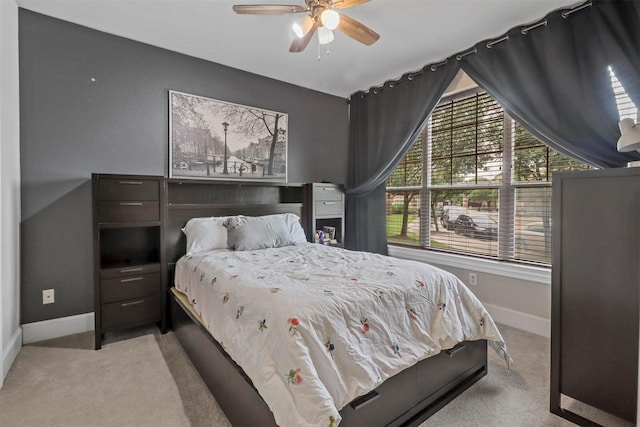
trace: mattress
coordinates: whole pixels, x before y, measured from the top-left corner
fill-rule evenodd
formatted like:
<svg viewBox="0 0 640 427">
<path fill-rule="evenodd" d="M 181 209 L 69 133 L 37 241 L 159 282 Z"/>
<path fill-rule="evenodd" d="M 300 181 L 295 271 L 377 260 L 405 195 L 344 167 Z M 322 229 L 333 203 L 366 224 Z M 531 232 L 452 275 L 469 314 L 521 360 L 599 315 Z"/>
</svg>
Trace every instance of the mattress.
<svg viewBox="0 0 640 427">
<path fill-rule="evenodd" d="M 503 340 L 493 321 L 477 298 L 454 275 L 426 264 L 309 243 L 301 243 L 291 246 L 250 251 L 216 250 L 183 257 L 176 264 L 175 287 L 186 295 L 205 327 L 249 377 L 280 426 L 339 425 L 339 410 L 355 398 L 373 390 L 388 378 L 420 361 L 465 340 L 485 339 L 506 361 L 510 359 Z"/>
</svg>

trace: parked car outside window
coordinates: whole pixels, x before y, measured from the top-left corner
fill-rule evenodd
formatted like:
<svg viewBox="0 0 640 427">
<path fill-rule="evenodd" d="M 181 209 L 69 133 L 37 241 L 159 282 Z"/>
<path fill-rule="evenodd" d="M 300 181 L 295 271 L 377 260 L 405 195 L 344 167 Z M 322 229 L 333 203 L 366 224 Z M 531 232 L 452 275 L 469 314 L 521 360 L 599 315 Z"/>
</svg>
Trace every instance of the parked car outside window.
<svg viewBox="0 0 640 427">
<path fill-rule="evenodd" d="M 462 207 L 454 206 L 445 206 L 442 208 L 441 221 L 441 225 L 446 229 L 453 229 L 456 221 L 459 215 L 468 213 L 467 209 Z"/>
<path fill-rule="evenodd" d="M 498 222 L 496 221 L 488 215 L 471 213 L 473 214 L 463 214 L 459 215 L 455 223 L 454 230 L 456 234 L 464 235 L 473 238 L 480 238 L 492 240 L 497 240 L 498 234 Z"/>
</svg>

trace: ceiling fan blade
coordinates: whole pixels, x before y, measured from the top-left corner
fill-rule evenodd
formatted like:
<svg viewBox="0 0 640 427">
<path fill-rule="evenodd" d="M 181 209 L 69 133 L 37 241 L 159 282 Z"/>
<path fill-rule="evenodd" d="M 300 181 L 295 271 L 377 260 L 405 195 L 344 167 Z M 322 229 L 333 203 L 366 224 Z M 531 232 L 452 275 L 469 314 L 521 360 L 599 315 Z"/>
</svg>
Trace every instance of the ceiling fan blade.
<svg viewBox="0 0 640 427">
<path fill-rule="evenodd" d="M 363 24 L 341 13 L 340 17 L 340 21 L 337 29 L 356 40 L 366 45 L 370 45 L 376 42 L 381 36 Z"/>
<path fill-rule="evenodd" d="M 319 25 L 318 22 L 314 22 L 311 28 L 303 37 L 294 39 L 290 47 L 289 51 L 295 53 L 303 51 L 309 43 L 311 39 L 315 33 Z"/>
<path fill-rule="evenodd" d="M 234 5 L 233 8 L 234 11 L 239 14 L 283 14 L 303 12 L 307 11 L 308 9 L 304 7 L 296 5 L 266 5 Z"/>
<path fill-rule="evenodd" d="M 334 8 L 340 9 L 344 9 L 361 4 L 371 1 L 369 0 L 344 0 L 340 1 L 335 1 L 332 3 Z"/>
</svg>

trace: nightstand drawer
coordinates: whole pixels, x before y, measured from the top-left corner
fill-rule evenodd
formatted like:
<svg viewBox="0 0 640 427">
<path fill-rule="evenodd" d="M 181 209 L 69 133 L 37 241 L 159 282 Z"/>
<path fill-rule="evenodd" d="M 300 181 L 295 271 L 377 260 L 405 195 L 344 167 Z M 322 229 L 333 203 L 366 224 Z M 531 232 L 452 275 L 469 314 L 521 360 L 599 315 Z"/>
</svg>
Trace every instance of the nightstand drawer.
<svg viewBox="0 0 640 427">
<path fill-rule="evenodd" d="M 102 315 L 102 328 L 105 329 L 132 325 L 131 326 L 159 321 L 161 317 L 161 302 L 160 295 L 157 295 L 113 303 L 105 304 L 101 305 Z"/>
<path fill-rule="evenodd" d="M 148 296 L 160 293 L 160 273 L 151 273 L 125 277 L 106 279 L 101 281 L 101 303 L 107 303 Z"/>
<path fill-rule="evenodd" d="M 104 269 L 100 270 L 100 279 L 106 279 L 120 277 L 124 277 L 128 276 L 146 274 L 160 271 L 160 264 L 141 264 L 139 265 L 130 265 L 122 267 L 116 268 L 112 268 Z"/>
<path fill-rule="evenodd" d="M 341 189 L 335 186 L 331 186 L 315 185 L 314 188 L 314 199 L 317 201 L 329 200 L 342 201 L 342 194 Z"/>
<path fill-rule="evenodd" d="M 324 201 L 315 201 L 315 213 L 317 217 L 324 216 L 342 216 L 342 205 L 341 201 L 332 201 L 326 200 Z"/>
<path fill-rule="evenodd" d="M 159 202 L 155 201 L 100 201 L 100 223 L 135 222 L 158 221 L 160 220 Z"/>
<path fill-rule="evenodd" d="M 159 182 L 156 180 L 132 179 L 102 179 L 99 183 L 99 194 L 100 200 L 159 200 Z"/>
</svg>

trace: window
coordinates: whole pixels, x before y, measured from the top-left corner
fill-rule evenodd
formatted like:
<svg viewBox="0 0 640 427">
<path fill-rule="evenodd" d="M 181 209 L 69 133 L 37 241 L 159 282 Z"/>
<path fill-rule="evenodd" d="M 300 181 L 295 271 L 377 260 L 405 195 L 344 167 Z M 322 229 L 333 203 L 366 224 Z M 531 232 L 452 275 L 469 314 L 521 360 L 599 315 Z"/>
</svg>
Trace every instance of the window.
<svg viewBox="0 0 640 427">
<path fill-rule="evenodd" d="M 551 264 L 551 179 L 554 172 L 587 169 L 588 165 L 571 159 L 548 148 L 510 118 L 495 100 L 485 93 L 476 89 L 442 101 L 435 110 L 418 140 L 389 177 L 387 183 L 387 232 L 389 242 L 506 260 Z"/>
</svg>

